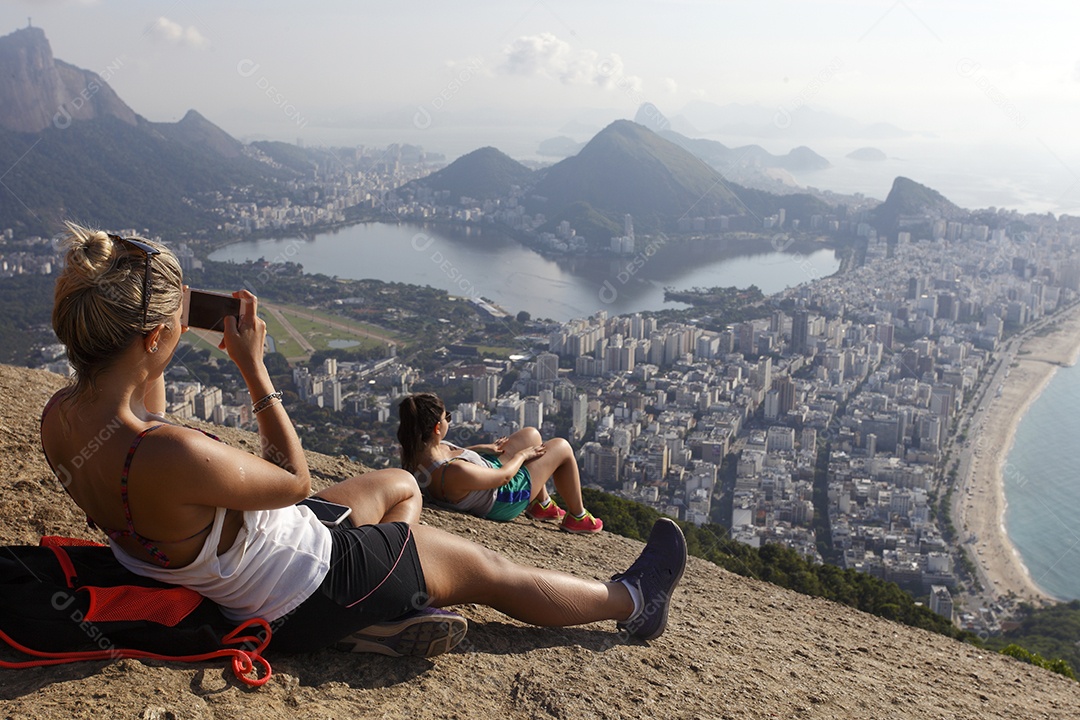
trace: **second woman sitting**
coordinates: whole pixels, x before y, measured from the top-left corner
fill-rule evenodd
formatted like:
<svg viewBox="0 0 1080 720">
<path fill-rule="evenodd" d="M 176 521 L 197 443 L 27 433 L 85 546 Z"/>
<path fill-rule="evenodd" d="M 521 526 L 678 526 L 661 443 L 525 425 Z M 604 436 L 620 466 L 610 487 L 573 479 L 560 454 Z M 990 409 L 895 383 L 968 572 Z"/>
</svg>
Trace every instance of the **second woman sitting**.
<svg viewBox="0 0 1080 720">
<path fill-rule="evenodd" d="M 400 425 L 397 434 L 401 447 L 402 468 L 413 473 L 427 497 L 447 507 L 497 521 L 509 521 L 524 513 L 532 519 L 560 521 L 562 530 L 577 533 L 596 533 L 602 530 L 603 522 L 590 514 L 583 506 L 579 471 L 573 449 L 565 439 L 557 438 L 544 442 L 536 428 L 527 427 L 492 443 L 463 448 L 446 441 L 450 417 L 441 399 L 433 393 L 419 393 L 407 397 L 398 405 Z M 549 496 L 545 486 L 549 476 L 568 508 L 561 510 Z"/>
</svg>

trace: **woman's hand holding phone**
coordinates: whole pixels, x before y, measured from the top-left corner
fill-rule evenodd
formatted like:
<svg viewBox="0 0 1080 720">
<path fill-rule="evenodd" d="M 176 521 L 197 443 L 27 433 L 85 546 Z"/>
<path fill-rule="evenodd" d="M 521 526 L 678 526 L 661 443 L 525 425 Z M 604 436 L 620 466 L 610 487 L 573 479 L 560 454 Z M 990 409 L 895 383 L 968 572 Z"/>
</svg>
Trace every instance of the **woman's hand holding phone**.
<svg viewBox="0 0 1080 720">
<path fill-rule="evenodd" d="M 266 330 L 265 322 L 257 314 L 257 297 L 245 289 L 233 293 L 233 297 L 238 298 L 241 302 L 239 319 L 230 315 L 225 318 L 225 328 L 219 348 L 227 351 L 230 357 L 247 380 L 250 374 L 262 367 Z"/>
<path fill-rule="evenodd" d="M 184 285 L 181 324 L 185 327 L 192 327 L 223 332 L 225 317 L 230 316 L 239 317 L 240 309 L 240 301 L 233 295 L 194 289 Z"/>
</svg>

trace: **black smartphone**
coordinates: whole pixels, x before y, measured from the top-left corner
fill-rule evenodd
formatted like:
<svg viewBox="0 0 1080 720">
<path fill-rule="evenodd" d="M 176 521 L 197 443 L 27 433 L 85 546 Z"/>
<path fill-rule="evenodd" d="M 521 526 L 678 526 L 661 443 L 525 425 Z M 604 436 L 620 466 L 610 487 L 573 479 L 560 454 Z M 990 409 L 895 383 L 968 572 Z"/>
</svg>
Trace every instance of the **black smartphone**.
<svg viewBox="0 0 1080 720">
<path fill-rule="evenodd" d="M 184 290 L 181 324 L 185 326 L 224 332 L 224 318 L 231 315 L 239 320 L 240 308 L 240 300 L 227 294 L 191 289 Z"/>
<path fill-rule="evenodd" d="M 328 527 L 336 527 L 348 518 L 351 512 L 351 508 L 347 506 L 331 502 L 315 497 L 309 497 L 297 503 L 297 505 L 308 507 L 313 511 L 317 519 Z"/>
</svg>

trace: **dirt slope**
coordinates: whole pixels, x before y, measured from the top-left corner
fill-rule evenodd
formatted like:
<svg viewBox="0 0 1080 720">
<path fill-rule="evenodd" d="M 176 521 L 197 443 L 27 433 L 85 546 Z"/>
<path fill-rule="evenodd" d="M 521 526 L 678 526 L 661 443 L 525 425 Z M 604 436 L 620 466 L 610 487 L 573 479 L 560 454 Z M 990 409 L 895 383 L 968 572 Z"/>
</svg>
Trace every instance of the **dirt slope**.
<svg viewBox="0 0 1080 720">
<path fill-rule="evenodd" d="M 466 642 L 453 653 L 430 661 L 324 652 L 274 659 L 274 678 L 263 689 L 251 690 L 238 683 L 223 664 L 182 665 L 129 660 L 0 673 L 0 718 L 284 718 L 689 718 L 1075 718 L 1080 716 L 1080 684 L 1002 656 L 723 571 L 691 557 L 666 635 L 648 645 L 623 642 L 610 623 L 567 629 L 540 629 L 524 626 L 484 607 L 460 607 L 472 624 Z M 42 532 L 93 537 L 42 459 L 36 420 L 44 401 L 64 380 L 47 373 L 0 365 L 0 542 L 35 543 Z M 609 535 L 583 538 L 560 533 L 555 527 L 522 519 L 505 526 L 434 510 L 425 512 L 425 522 L 471 538 L 517 560 L 603 578 L 625 567 L 640 551 L 640 543 Z M 359 471 L 344 459 L 312 456 L 321 484 Z M 225 430 L 226 441 L 255 447 L 251 435 Z"/>
</svg>

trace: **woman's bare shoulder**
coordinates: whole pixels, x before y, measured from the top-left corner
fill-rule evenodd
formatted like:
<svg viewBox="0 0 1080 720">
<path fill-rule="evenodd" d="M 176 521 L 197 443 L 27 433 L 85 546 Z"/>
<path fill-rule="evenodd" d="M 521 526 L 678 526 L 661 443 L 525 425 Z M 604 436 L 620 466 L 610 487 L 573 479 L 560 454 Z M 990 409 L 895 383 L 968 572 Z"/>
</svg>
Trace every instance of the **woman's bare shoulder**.
<svg viewBox="0 0 1080 720">
<path fill-rule="evenodd" d="M 197 428 L 171 422 L 161 422 L 149 426 L 140 443 L 139 455 L 157 461 L 164 469 L 169 464 L 184 466 L 194 463 L 207 464 L 236 453 L 249 454 L 244 451 L 232 447 Z"/>
</svg>

